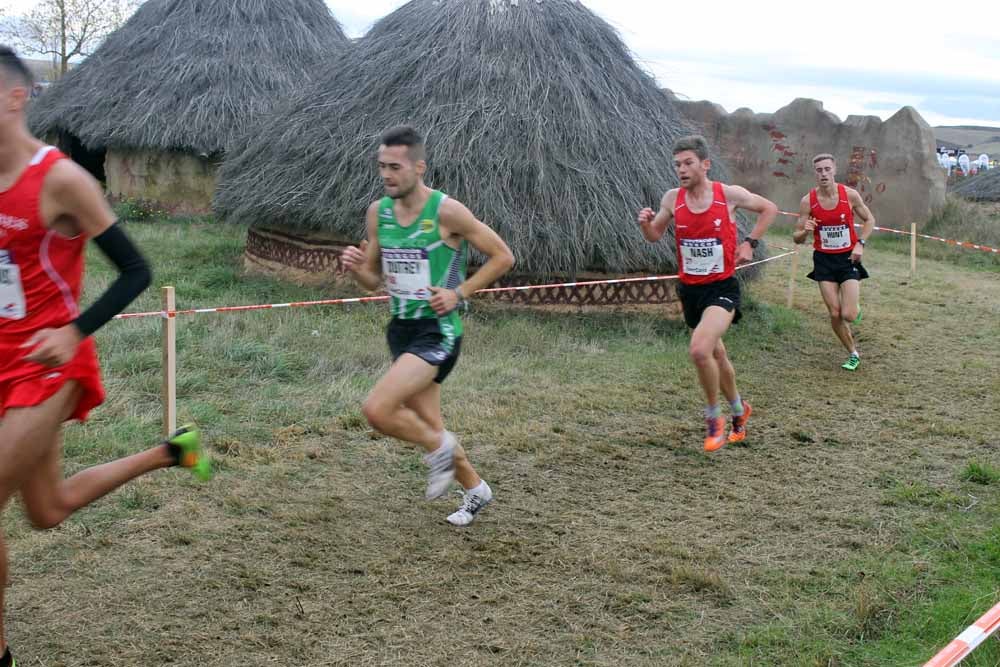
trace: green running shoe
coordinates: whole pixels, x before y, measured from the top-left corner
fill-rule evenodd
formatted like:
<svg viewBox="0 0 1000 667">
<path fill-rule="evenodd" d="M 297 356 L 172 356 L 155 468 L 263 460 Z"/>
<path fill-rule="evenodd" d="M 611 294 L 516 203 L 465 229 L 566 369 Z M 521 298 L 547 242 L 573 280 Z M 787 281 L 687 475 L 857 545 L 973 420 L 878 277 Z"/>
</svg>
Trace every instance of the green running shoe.
<svg viewBox="0 0 1000 667">
<path fill-rule="evenodd" d="M 174 455 L 178 466 L 190 469 L 196 478 L 202 481 L 208 481 L 213 477 L 212 462 L 206 450 L 201 446 L 200 433 L 194 425 L 189 424 L 183 426 L 166 438 L 164 442 L 169 446 L 171 451 Z"/>
<path fill-rule="evenodd" d="M 852 354 L 848 360 L 840 367 L 849 371 L 855 371 L 859 367 L 860 363 L 860 357 L 856 355 Z"/>
<path fill-rule="evenodd" d="M 857 316 L 856 317 L 852 322 L 852 324 L 856 325 L 861 323 L 862 319 L 862 311 L 860 307 L 859 307 Z"/>
</svg>

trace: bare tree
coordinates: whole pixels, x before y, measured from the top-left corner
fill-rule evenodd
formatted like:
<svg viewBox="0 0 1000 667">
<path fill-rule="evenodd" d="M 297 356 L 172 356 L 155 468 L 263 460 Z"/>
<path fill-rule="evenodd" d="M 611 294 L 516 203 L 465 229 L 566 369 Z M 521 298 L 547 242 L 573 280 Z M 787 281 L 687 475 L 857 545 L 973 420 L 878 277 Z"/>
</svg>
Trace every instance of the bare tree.
<svg viewBox="0 0 1000 667">
<path fill-rule="evenodd" d="M 122 25 L 143 0 L 39 0 L 26 15 L 7 17 L 0 25 L 0 36 L 9 39 L 14 47 L 26 55 L 34 54 L 52 57 L 59 76 L 66 73 L 70 60 L 76 57 L 89 55 L 103 40 L 107 35 Z"/>
</svg>

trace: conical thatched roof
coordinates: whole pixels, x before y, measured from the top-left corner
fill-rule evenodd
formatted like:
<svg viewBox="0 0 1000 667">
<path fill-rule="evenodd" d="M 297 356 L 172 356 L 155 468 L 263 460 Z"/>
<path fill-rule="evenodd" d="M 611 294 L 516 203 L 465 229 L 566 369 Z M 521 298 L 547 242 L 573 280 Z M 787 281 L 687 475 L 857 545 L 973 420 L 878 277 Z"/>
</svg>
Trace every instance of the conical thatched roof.
<svg viewBox="0 0 1000 667">
<path fill-rule="evenodd" d="M 348 40 L 322 0 L 147 0 L 123 27 L 112 34 L 94 54 L 64 77 L 32 105 L 29 121 L 33 131 L 40 135 L 56 132 L 71 132 L 91 148 L 123 147 L 187 151 L 210 154 L 220 153 L 245 133 L 247 127 L 309 81 L 319 65 L 347 46 Z"/>
<path fill-rule="evenodd" d="M 543 274 L 596 268 L 613 271 L 672 268 L 675 255 L 670 243 L 648 244 L 639 235 L 634 215 L 643 205 L 656 207 L 665 189 L 676 185 L 670 149 L 675 138 L 693 132 L 650 76 L 639 68 L 613 28 L 575 0 L 413 0 L 378 22 L 338 65 L 259 128 L 246 150 L 230 154 L 223 166 L 215 201 L 216 211 L 228 221 L 273 224 L 333 232 L 355 240 L 364 233 L 364 208 L 382 193 L 374 162 L 380 131 L 402 122 L 414 125 L 427 136 L 430 166 L 427 181 L 463 201 L 511 245 L 521 270 Z"/>
<path fill-rule="evenodd" d="M 953 193 L 969 200 L 979 201 L 1000 202 L 1000 169 L 995 168 L 970 178 L 964 179 L 952 189 Z"/>
</svg>

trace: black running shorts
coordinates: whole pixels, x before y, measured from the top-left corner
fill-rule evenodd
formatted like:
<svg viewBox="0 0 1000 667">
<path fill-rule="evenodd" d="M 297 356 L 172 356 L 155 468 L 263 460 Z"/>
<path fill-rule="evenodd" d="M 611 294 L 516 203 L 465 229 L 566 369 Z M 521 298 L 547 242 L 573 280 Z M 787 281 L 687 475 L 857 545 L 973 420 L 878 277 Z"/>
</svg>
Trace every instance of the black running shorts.
<svg viewBox="0 0 1000 667">
<path fill-rule="evenodd" d="M 393 318 L 387 328 L 387 340 L 394 363 L 402 354 L 411 354 L 439 369 L 434 381 L 441 384 L 454 368 L 460 353 L 461 336 L 448 340 L 441 331 L 438 320 L 434 318 L 408 320 Z"/>
<path fill-rule="evenodd" d="M 713 306 L 718 306 L 730 312 L 735 312 L 733 320 L 734 325 L 743 317 L 740 309 L 741 299 L 740 287 L 737 278 L 731 277 L 720 281 L 698 285 L 687 285 L 679 282 L 678 289 L 678 294 L 682 304 L 685 322 L 692 329 L 697 327 L 706 308 Z"/>
<path fill-rule="evenodd" d="M 818 282 L 833 282 L 840 284 L 849 280 L 862 280 L 870 277 L 860 262 L 856 263 L 851 262 L 851 252 L 833 253 L 826 253 L 814 250 L 813 259 L 815 269 L 806 276 L 811 279 Z"/>
</svg>

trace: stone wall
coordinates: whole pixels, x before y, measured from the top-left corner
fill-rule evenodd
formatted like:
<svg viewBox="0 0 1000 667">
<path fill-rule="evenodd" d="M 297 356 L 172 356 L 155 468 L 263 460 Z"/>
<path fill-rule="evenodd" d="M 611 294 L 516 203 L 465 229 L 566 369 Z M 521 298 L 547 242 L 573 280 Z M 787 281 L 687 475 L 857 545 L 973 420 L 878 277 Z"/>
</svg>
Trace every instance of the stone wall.
<svg viewBox="0 0 1000 667">
<path fill-rule="evenodd" d="M 108 150 L 105 162 L 107 193 L 114 200 L 137 200 L 151 204 L 175 214 L 197 214 L 210 213 L 216 179 L 217 161 L 177 152 L 125 151 Z"/>
<path fill-rule="evenodd" d="M 697 125 L 726 162 L 732 183 L 744 186 L 774 201 L 781 210 L 796 212 L 801 198 L 815 183 L 810 160 L 818 153 L 832 153 L 838 161 L 838 181 L 857 189 L 873 211 L 880 225 L 902 228 L 911 222 L 923 222 L 945 199 L 945 175 L 937 164 L 935 139 L 932 129 L 912 107 L 905 107 L 885 121 L 873 116 L 850 116 L 842 122 L 815 100 L 799 99 L 771 114 L 756 114 L 745 108 L 729 114 L 721 106 L 707 102 L 689 102 L 674 98 L 677 108 Z"/>
</svg>

